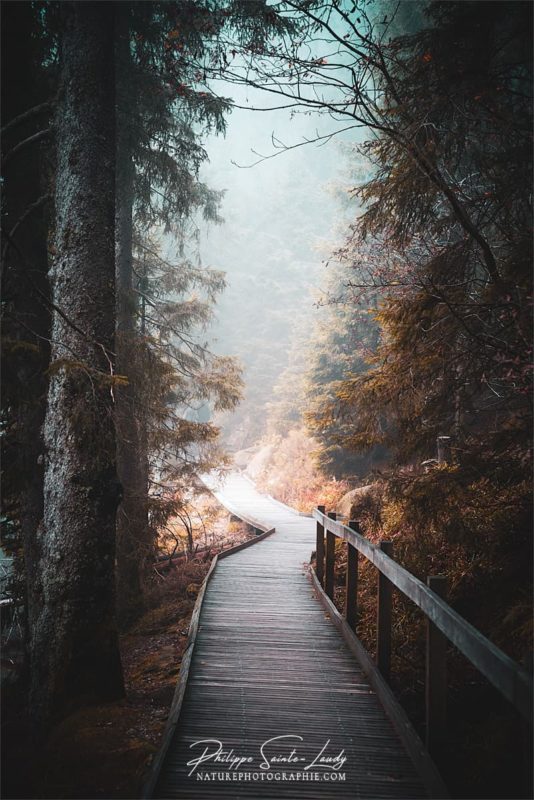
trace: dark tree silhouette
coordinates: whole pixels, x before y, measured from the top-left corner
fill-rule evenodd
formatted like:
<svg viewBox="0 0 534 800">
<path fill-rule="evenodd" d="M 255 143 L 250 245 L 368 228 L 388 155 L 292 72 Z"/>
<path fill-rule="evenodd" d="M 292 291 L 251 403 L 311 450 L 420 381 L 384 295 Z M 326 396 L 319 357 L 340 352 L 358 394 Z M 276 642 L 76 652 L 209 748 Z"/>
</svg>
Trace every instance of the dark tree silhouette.
<svg viewBox="0 0 534 800">
<path fill-rule="evenodd" d="M 121 491 L 115 468 L 115 436 L 113 418 L 115 283 L 114 235 L 115 191 L 115 98 L 113 81 L 114 5 L 107 3 L 68 3 L 61 5 L 61 82 L 56 118 L 55 255 L 50 276 L 54 306 L 50 379 L 45 427 L 44 521 L 40 530 L 42 595 L 40 612 L 31 630 L 32 682 L 32 712 L 43 722 L 52 715 L 83 703 L 115 699 L 124 692 L 114 615 L 115 518 Z"/>
</svg>

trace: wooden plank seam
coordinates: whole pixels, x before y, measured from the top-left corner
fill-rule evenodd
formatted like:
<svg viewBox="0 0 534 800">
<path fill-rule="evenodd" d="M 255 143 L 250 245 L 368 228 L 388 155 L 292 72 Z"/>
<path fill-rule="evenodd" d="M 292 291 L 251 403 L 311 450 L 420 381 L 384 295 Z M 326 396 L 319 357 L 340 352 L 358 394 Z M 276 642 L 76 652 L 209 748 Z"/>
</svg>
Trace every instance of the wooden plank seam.
<svg viewBox="0 0 534 800">
<path fill-rule="evenodd" d="M 264 530 L 263 534 L 216 554 L 212 560 L 209 570 L 205 577 L 195 603 L 188 632 L 188 641 L 180 667 L 179 675 L 167 721 L 162 737 L 161 746 L 152 763 L 148 777 L 143 787 L 141 798 L 147 800 L 152 797 L 168 750 L 178 724 L 185 694 L 196 639 L 198 631 L 200 615 L 204 598 L 208 584 L 216 568 L 218 561 L 263 540 L 275 532 L 275 527 Z M 266 529 L 262 523 L 255 523 L 255 527 Z M 236 516 L 242 516 L 234 512 Z"/>
</svg>

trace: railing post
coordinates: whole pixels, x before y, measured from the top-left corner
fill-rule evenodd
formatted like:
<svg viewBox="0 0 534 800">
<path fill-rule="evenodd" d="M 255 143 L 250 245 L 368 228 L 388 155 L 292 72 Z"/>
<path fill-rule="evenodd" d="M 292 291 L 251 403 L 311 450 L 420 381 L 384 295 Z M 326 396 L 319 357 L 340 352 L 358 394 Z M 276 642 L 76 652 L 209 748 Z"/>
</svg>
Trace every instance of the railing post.
<svg viewBox="0 0 534 800">
<path fill-rule="evenodd" d="M 346 586 L 345 617 L 348 624 L 355 631 L 357 620 L 357 601 L 358 579 L 358 550 L 347 541 L 347 555 Z M 349 527 L 356 532 L 360 531 L 358 521 L 352 520 L 349 523 Z"/>
<path fill-rule="evenodd" d="M 379 571 L 378 580 L 377 627 L 377 665 L 379 670 L 385 679 L 389 680 L 390 675 L 391 653 L 391 626 L 392 616 L 391 612 L 392 598 L 392 585 L 388 578 Z M 393 554 L 393 543 L 390 541 L 382 541 L 379 548 L 391 558 Z"/>
<path fill-rule="evenodd" d="M 316 528 L 316 575 L 319 582 L 324 587 L 324 566 L 325 552 L 324 531 L 324 527 L 321 522 L 317 521 Z M 319 512 L 325 514 L 325 506 L 320 504 L 317 508 Z"/>
<path fill-rule="evenodd" d="M 427 618 L 426 673 L 426 748 L 432 756 L 438 755 L 443 746 L 446 734 L 446 708 L 447 674 L 446 660 L 447 640 L 440 630 Z M 447 578 L 443 576 L 432 576 L 427 578 L 427 586 L 440 597 L 446 600 L 447 588 Z"/>
<path fill-rule="evenodd" d="M 326 558 L 325 581 L 325 591 L 328 597 L 332 600 L 334 599 L 334 580 L 335 558 L 335 535 L 327 530 L 326 535 Z M 328 517 L 333 520 L 336 520 L 336 512 L 329 512 Z"/>
<path fill-rule="evenodd" d="M 532 773 L 531 758 L 531 754 L 534 750 L 533 733 L 534 735 L 533 727 L 526 719 L 522 717 L 519 722 L 519 738 L 521 745 L 522 783 L 526 797 L 531 792 Z M 532 675 L 534 666 L 533 657 L 533 653 L 530 649 L 524 656 L 521 663 L 529 675 Z"/>
<path fill-rule="evenodd" d="M 450 436 L 441 435 L 437 437 L 437 460 L 439 464 L 450 464 L 452 461 L 452 457 L 451 444 L 452 440 Z"/>
</svg>

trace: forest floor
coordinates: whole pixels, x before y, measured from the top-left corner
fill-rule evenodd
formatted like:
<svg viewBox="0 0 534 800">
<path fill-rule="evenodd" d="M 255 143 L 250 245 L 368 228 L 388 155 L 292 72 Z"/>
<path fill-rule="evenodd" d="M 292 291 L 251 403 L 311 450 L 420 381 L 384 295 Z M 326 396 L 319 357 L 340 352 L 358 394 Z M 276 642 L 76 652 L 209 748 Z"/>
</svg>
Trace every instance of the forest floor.
<svg viewBox="0 0 534 800">
<path fill-rule="evenodd" d="M 58 800 L 91 800 L 138 797 L 161 738 L 178 678 L 182 657 L 186 647 L 190 620 L 198 592 L 212 560 L 206 556 L 178 565 L 163 576 L 154 587 L 149 599 L 152 607 L 127 631 L 122 634 L 120 643 L 127 697 L 120 702 L 82 709 L 64 719 L 51 733 L 44 747 L 35 752 L 29 739 L 24 688 L 6 687 L 2 718 L 3 780 L 2 798 L 54 798 Z M 251 537 L 245 525 L 233 526 L 231 537 L 223 545 L 230 546 Z"/>
</svg>

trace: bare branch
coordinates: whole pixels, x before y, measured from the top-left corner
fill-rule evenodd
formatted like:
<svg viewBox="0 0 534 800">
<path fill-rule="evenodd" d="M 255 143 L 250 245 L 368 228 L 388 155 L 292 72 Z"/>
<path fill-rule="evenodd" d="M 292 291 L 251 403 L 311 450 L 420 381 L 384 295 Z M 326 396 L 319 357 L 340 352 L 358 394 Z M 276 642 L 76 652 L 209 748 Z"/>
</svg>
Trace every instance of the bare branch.
<svg viewBox="0 0 534 800">
<path fill-rule="evenodd" d="M 52 199 L 52 195 L 48 193 L 43 195 L 28 207 L 14 225 L 9 233 L 9 237 L 6 242 L 2 251 L 2 261 L 4 260 L 7 254 L 11 241 L 14 237 L 18 229 L 32 213 L 45 204 L 48 200 Z"/>
<path fill-rule="evenodd" d="M 50 128 L 44 129 L 20 142 L 9 151 L 5 155 L 2 160 L 2 164 L 3 166 L 15 155 L 30 145 L 36 143 L 36 142 L 48 137 L 53 130 L 51 126 Z"/>
<path fill-rule="evenodd" d="M 20 114 L 4 125 L 1 129 L 1 134 L 4 135 L 10 130 L 25 121 L 37 115 L 46 110 L 53 108 L 56 99 L 44 102 L 35 106 Z"/>
</svg>

